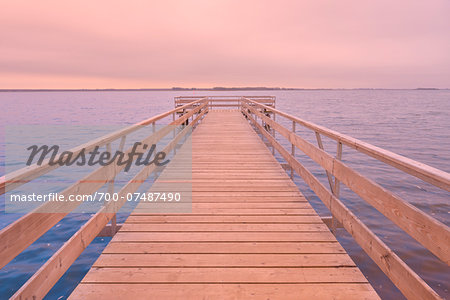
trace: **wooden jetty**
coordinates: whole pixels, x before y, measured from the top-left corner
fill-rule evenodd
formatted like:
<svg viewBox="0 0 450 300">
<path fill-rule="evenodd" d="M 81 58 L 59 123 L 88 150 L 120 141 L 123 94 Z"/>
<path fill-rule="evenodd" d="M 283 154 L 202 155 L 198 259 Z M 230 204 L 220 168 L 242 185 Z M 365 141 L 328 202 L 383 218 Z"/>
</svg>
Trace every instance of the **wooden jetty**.
<svg viewBox="0 0 450 300">
<path fill-rule="evenodd" d="M 179 139 L 192 127 L 192 214 L 143 212 L 136 208 L 123 224 L 116 224 L 115 213 L 123 203 L 119 201 L 112 211 L 107 204 L 97 213 L 41 267 L 13 297 L 17 299 L 38 299 L 43 298 L 91 241 L 100 234 L 114 237 L 71 295 L 70 299 L 94 299 L 100 297 L 119 299 L 298 299 L 375 299 L 379 296 L 331 232 L 338 226 L 345 229 L 408 299 L 439 299 L 439 295 L 339 200 L 339 185 L 344 184 L 378 210 L 445 263 L 450 263 L 450 232 L 448 227 L 344 164 L 341 160 L 344 144 L 445 190 L 450 192 L 450 174 L 289 115 L 276 109 L 274 97 L 217 97 L 213 97 L 176 97 L 173 110 L 94 141 L 84 146 L 91 149 L 97 145 L 110 148 L 113 140 L 124 140 L 127 134 L 171 117 L 171 124 L 185 127 L 166 147 L 167 151 L 176 150 Z M 27 215 L 0 231 L 0 268 L 5 265 L 64 217 L 66 213 L 44 213 L 36 211 Z M 331 218 L 320 218 L 290 178 L 294 172 L 298 173 L 330 210 Z M 44 165 L 14 172 L 2 182 L 3 193 L 52 170 L 50 166 Z M 105 181 L 86 184 L 75 183 L 64 193 L 93 193 L 105 184 L 114 185 L 113 179 L 122 169 L 102 167 Z M 294 157 L 299 149 L 324 168 L 329 181 L 328 189 Z M 134 192 L 153 170 L 149 168 L 140 172 L 117 192 L 121 195 Z M 296 134 L 296 126 L 303 126 L 314 131 L 317 138 L 317 147 Z M 337 140 L 337 153 L 335 158 L 323 150 L 322 136 Z M 287 173 L 273 155 L 273 151 L 279 152 L 289 168 Z M 275 120 L 275 116 L 288 119 L 292 124 L 291 130 Z M 285 138 L 293 145 L 288 150 L 278 141 Z M 84 181 L 95 178 L 88 174 Z"/>
</svg>

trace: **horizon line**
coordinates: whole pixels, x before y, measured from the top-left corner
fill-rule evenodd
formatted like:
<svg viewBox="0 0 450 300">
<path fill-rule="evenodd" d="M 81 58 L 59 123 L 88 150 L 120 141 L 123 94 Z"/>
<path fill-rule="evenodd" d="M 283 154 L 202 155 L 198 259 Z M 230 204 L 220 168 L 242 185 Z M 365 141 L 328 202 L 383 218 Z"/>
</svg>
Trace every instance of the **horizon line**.
<svg viewBox="0 0 450 300">
<path fill-rule="evenodd" d="M 31 88 L 17 89 L 7 89 L 9 88 L 0 89 L 0 92 L 49 92 L 56 91 L 54 92 L 63 91 L 119 91 L 251 91 L 274 90 L 449 90 L 450 88 L 419 87 L 415 88 L 298 88 L 276 87 L 221 87 L 199 88 L 193 87 L 189 88 L 177 87 L 173 87 L 171 88 L 43 88 L 35 89 Z"/>
</svg>

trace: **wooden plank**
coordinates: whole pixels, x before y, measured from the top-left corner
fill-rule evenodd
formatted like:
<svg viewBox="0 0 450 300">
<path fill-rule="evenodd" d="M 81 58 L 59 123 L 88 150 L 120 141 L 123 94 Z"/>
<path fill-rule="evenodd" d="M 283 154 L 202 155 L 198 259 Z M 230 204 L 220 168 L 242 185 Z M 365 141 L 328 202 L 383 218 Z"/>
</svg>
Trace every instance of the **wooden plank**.
<svg viewBox="0 0 450 300">
<path fill-rule="evenodd" d="M 193 212 L 209 209 L 267 209 L 302 209 L 311 208 L 310 204 L 307 202 L 262 202 L 253 203 L 245 202 L 244 203 L 238 202 L 215 202 L 213 198 L 211 202 L 199 202 L 201 203 L 194 202 L 189 204 L 192 208 Z M 149 207 L 153 205 L 152 203 L 140 203 L 137 207 Z"/>
<path fill-rule="evenodd" d="M 211 185 L 209 186 L 196 186 L 186 187 L 195 192 L 225 192 L 229 191 L 236 192 L 245 192 L 249 191 L 249 186 L 217 186 Z M 253 188 L 260 192 L 266 192 L 264 191 L 273 192 L 291 192 L 289 191 L 295 192 L 299 191 L 297 187 L 281 186 L 255 186 L 251 188 Z M 162 191 L 165 187 L 169 191 L 174 188 L 172 184 L 169 184 L 165 186 L 158 186 L 158 189 Z M 180 192 L 182 190 L 179 188 Z"/>
<path fill-rule="evenodd" d="M 203 202 L 199 203 L 195 202 L 191 204 L 194 210 L 198 209 L 213 208 L 229 208 L 236 209 L 234 208 L 243 209 L 259 208 L 268 209 L 282 209 L 305 208 L 311 208 L 311 205 L 307 202 L 294 201 L 296 202 L 274 202 L 254 203 L 242 202 L 232 203 L 226 202 L 227 203 L 220 202 L 216 202 L 205 203 Z"/>
<path fill-rule="evenodd" d="M 268 223 L 262 224 L 229 224 L 217 223 L 195 224 L 168 224 L 164 223 L 136 224 L 129 224 L 127 223 L 122 226 L 121 232 L 191 232 L 238 231 L 253 231 L 276 232 L 281 232 L 285 231 L 292 232 L 309 232 L 328 231 L 328 227 L 324 224 L 272 224 Z"/>
<path fill-rule="evenodd" d="M 240 267 L 284 267 L 288 268 L 295 267 L 354 267 L 355 265 L 347 254 L 273 254 L 275 253 L 267 254 L 204 254 L 200 255 L 196 254 L 102 254 L 92 267 L 111 268 L 118 268 L 122 267 L 131 268 L 166 267 L 181 267 L 185 268 L 194 267 L 225 267 L 229 268 Z"/>
<path fill-rule="evenodd" d="M 326 284 L 322 283 L 306 284 L 233 284 L 226 283 L 208 284 L 138 284 L 134 283 L 128 284 L 82 284 L 81 288 L 77 288 L 69 299 L 97 300 L 100 294 L 103 298 L 114 299 L 146 299 L 150 298 L 159 299 L 196 299 L 201 294 L 202 299 L 270 299 L 274 300 L 321 299 L 359 300 L 362 299 L 379 299 L 379 297 L 369 284 L 364 283 L 360 284 L 354 283 Z"/>
<path fill-rule="evenodd" d="M 141 283 L 161 283 L 166 282 L 189 283 L 221 283 L 225 282 L 230 283 L 324 283 L 367 283 L 367 279 L 361 274 L 357 268 L 352 267 L 332 268 L 334 267 L 312 268 L 250 268 L 246 267 L 240 268 L 221 268 L 219 267 L 209 268 L 132 268 L 94 268 L 87 274 L 84 283 L 124 283 L 128 282 Z M 172 275 L 177 273 L 177 277 Z"/>
<path fill-rule="evenodd" d="M 280 241 L 304 241 L 327 242 L 336 240 L 331 232 L 296 232 L 292 233 L 288 232 L 210 232 L 138 232 L 125 232 L 119 231 L 114 238 L 114 242 L 142 242 L 149 241 L 156 242 L 179 241 L 212 242 L 237 242 L 242 241 L 246 242 L 251 241 L 271 241 L 275 242 Z"/>
<path fill-rule="evenodd" d="M 192 175 L 193 179 L 205 179 L 213 177 L 220 179 L 226 180 L 227 179 L 243 179 L 241 180 L 253 179 L 257 178 L 258 179 L 284 180 L 285 179 L 278 177 L 283 174 L 269 174 L 271 175 L 254 173 L 256 174 L 248 173 L 244 173 L 224 174 L 220 172 L 214 172 L 216 173 L 209 172 L 211 173 L 193 173 Z M 186 174 L 180 174 L 178 177 L 174 175 L 173 174 L 173 179 L 181 179 L 186 178 Z M 265 193 L 258 192 L 262 195 Z M 295 193 L 298 194 L 300 193 Z"/>
<path fill-rule="evenodd" d="M 198 254 L 207 253 L 246 253 L 250 254 L 255 253 L 270 253 L 313 254 L 327 253 L 331 254 L 346 253 L 340 244 L 335 241 L 329 242 L 278 242 L 274 243 L 268 242 L 239 242 L 231 243 L 206 242 L 202 243 L 190 242 L 145 243 L 129 242 L 130 243 L 114 242 L 109 243 L 103 252 L 105 254 L 112 254 L 117 253 L 130 254 L 175 253 L 194 253 Z"/>
<path fill-rule="evenodd" d="M 304 196 L 299 192 L 298 191 L 294 192 L 274 191 L 276 192 L 265 192 L 255 191 L 247 190 L 249 191 L 231 192 L 225 192 L 227 193 L 221 192 L 210 191 L 208 192 L 199 192 L 193 191 L 192 195 L 193 197 L 202 196 L 207 196 L 215 198 L 218 197 L 222 196 L 231 197 L 271 197 L 275 198 L 280 197 L 286 198 L 287 197 L 298 197 L 300 198 Z M 236 178 L 235 175 L 234 178 Z"/>
<path fill-rule="evenodd" d="M 126 223 L 158 223 L 162 222 L 193 223 L 295 223 L 293 224 L 302 223 L 322 223 L 321 219 L 318 215 L 304 216 L 289 216 L 291 215 L 278 216 L 262 215 L 264 216 L 244 215 L 246 216 L 238 215 L 232 215 L 228 216 L 220 215 L 211 215 L 203 216 L 186 214 L 184 215 L 130 215 L 128 218 Z"/>
<path fill-rule="evenodd" d="M 249 192 L 249 186 L 206 186 L 200 187 L 186 184 L 187 185 L 177 187 L 177 191 L 191 191 L 196 193 L 207 192 L 229 192 L 227 191 L 236 192 Z M 298 193 L 298 188 L 294 187 L 270 186 L 256 186 L 251 188 L 253 188 L 259 192 L 293 192 Z M 167 184 L 160 184 L 153 187 L 153 191 L 157 190 L 160 191 L 165 191 L 169 192 L 174 190 L 174 186 L 172 182 Z"/>
<path fill-rule="evenodd" d="M 274 208 L 266 208 L 268 209 L 260 208 L 229 208 L 231 209 L 223 208 L 209 208 L 198 208 L 192 210 L 192 215 L 314 215 L 317 213 L 311 208 L 301 208 L 297 209 L 293 208 L 278 209 Z M 132 214 L 135 215 L 143 213 L 143 214 L 150 215 L 147 209 L 141 205 L 142 208 L 139 207 L 134 210 Z M 183 212 L 179 214 L 184 214 Z"/>
<path fill-rule="evenodd" d="M 302 197 L 278 197 L 272 196 L 274 197 L 250 196 L 252 195 L 246 196 L 237 196 L 233 197 L 223 196 L 218 196 L 214 197 L 206 195 L 197 195 L 193 197 L 193 202 L 198 203 L 204 202 L 211 203 L 211 202 L 218 203 L 281 203 L 285 202 L 296 203 L 302 203 L 307 202 L 306 198 Z"/>
</svg>

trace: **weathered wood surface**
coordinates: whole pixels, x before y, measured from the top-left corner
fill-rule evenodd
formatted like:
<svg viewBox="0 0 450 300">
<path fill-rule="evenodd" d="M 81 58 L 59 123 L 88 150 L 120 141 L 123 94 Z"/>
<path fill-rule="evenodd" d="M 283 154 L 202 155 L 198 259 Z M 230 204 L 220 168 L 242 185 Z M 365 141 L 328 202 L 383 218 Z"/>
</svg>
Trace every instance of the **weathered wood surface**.
<svg viewBox="0 0 450 300">
<path fill-rule="evenodd" d="M 165 215 L 142 213 L 133 213 L 107 247 L 83 280 L 71 295 L 71 299 L 96 299 L 100 298 L 145 299 L 298 299 L 302 298 L 357 299 L 379 298 L 366 279 L 305 199 L 239 111 L 211 111 L 193 134 L 193 213 Z"/>
</svg>

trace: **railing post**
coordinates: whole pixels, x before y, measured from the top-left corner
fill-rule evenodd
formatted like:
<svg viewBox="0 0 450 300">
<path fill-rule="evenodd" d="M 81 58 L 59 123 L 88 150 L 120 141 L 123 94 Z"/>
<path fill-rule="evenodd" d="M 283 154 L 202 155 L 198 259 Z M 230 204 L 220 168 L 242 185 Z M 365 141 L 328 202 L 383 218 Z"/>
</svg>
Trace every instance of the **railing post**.
<svg viewBox="0 0 450 300">
<path fill-rule="evenodd" d="M 119 147 L 119 151 L 123 151 L 125 144 L 126 139 L 126 135 L 124 135 L 123 137 L 122 135 L 121 141 Z M 154 122 L 153 123 L 154 125 Z"/>
<path fill-rule="evenodd" d="M 331 191 L 334 196 L 338 199 L 339 199 L 340 189 L 340 183 L 338 179 L 334 176 L 333 176 L 326 169 L 326 172 Z M 334 234 L 336 233 L 336 229 L 338 226 L 337 220 L 336 219 L 331 211 L 331 207 L 330 206 L 330 211 L 332 215 L 331 220 L 331 230 Z M 337 149 L 336 158 L 341 161 L 342 153 L 342 144 L 339 140 L 337 143 Z M 320 132 L 315 131 L 315 133 L 319 148 L 323 151 L 324 149 L 321 137 L 319 133 Z M 333 178 L 334 177 L 334 181 L 333 183 Z"/>
<path fill-rule="evenodd" d="M 176 129 L 172 128 L 172 139 L 174 139 L 176 134 L 175 130 Z M 173 150 L 173 155 L 177 154 L 176 153 L 176 147 L 174 147 Z M 173 121 L 175 121 L 175 114 L 176 114 L 174 111 L 173 116 Z"/>
<path fill-rule="evenodd" d="M 114 178 L 109 181 L 107 191 L 109 195 L 110 199 L 112 196 L 113 198 L 114 188 L 115 175 Z M 116 215 L 115 213 L 113 217 L 111 220 L 111 235 L 112 237 L 115 233 L 116 229 Z M 106 145 L 107 152 L 112 156 L 111 145 L 112 144 L 108 143 Z M 122 139 L 123 141 L 123 136 Z"/>
<path fill-rule="evenodd" d="M 118 212 L 115 212 L 114 215 L 111 220 L 111 232 L 112 236 L 115 235 L 115 234 L 117 230 L 117 218 L 116 213 Z M 122 152 L 125 146 L 126 139 L 126 135 L 125 135 L 121 137 L 121 138 L 119 146 L 119 151 Z M 115 176 L 114 179 L 110 182 L 110 186 L 108 188 L 108 193 L 110 193 L 110 195 L 114 192 L 114 188 Z M 110 144 L 107 145 L 109 145 L 109 149 L 108 152 L 110 152 L 111 148 Z M 154 125 L 155 123 L 153 122 L 152 124 Z"/>
<path fill-rule="evenodd" d="M 334 194 L 334 186 L 332 177 L 330 173 L 326 170 L 325 169 L 328 180 L 330 188 L 333 194 Z M 321 137 L 319 133 L 320 132 L 315 131 L 315 133 L 318 145 L 321 150 L 325 150 L 324 149 Z"/>
<path fill-rule="evenodd" d="M 274 138 L 275 140 L 276 138 L 275 133 L 277 132 L 274 130 L 276 129 L 272 128 L 272 135 Z M 275 148 L 272 144 L 272 155 L 275 155 Z M 276 115 L 273 111 L 273 119 L 275 123 L 276 121 Z"/>
<path fill-rule="evenodd" d="M 340 182 L 338 178 L 334 177 L 334 191 L 333 193 L 337 199 L 339 199 L 340 191 Z M 339 140 L 337 143 L 337 146 L 336 159 L 341 160 L 342 158 L 342 144 Z M 331 221 L 332 232 L 335 233 L 336 228 L 338 225 L 338 223 L 335 217 L 332 214 L 332 223 Z"/>
<path fill-rule="evenodd" d="M 295 146 L 291 141 L 291 154 L 294 158 L 295 160 Z M 295 121 L 292 121 L 292 131 L 295 135 L 296 129 L 296 125 Z M 294 175 L 294 171 L 291 165 L 290 168 L 290 178 L 293 179 Z"/>
</svg>

